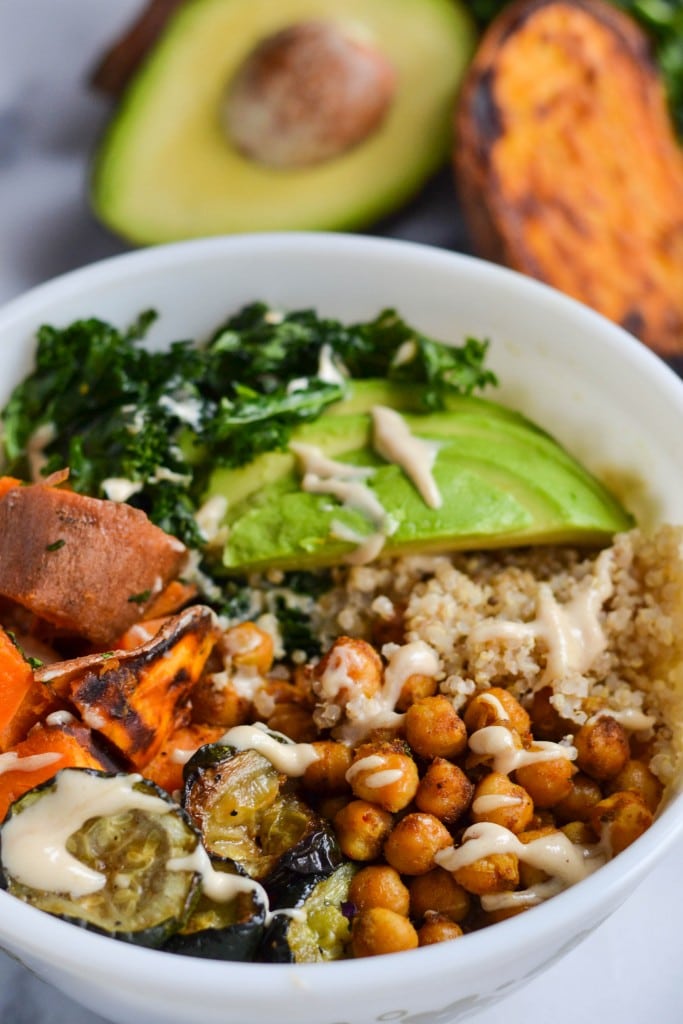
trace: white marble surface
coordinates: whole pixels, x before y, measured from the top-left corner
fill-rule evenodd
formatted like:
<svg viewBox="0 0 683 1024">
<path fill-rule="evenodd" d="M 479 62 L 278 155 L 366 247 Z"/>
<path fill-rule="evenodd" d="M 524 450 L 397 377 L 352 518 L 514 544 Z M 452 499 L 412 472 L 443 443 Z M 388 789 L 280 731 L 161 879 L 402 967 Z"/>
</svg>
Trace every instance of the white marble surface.
<svg viewBox="0 0 683 1024">
<path fill-rule="evenodd" d="M 87 89 L 87 76 L 100 49 L 129 19 L 141 0 L 0 0 L 0 303 L 65 270 L 123 251 L 125 246 L 100 227 L 91 216 L 86 201 L 89 157 L 110 107 Z M 477 1017 L 478 1024 L 526 1024 L 530 1021 L 574 1024 L 578 1021 L 623 1024 L 678 1024 L 683 1018 L 683 850 L 675 849 L 610 920 L 561 962 L 498 1005 Z M 0 1022 L 7 1024 L 100 1024 L 105 1020 L 83 1009 L 0 952 Z M 457 249 L 465 245 L 448 174 L 444 173 L 408 210 L 379 227 L 380 232 Z"/>
</svg>

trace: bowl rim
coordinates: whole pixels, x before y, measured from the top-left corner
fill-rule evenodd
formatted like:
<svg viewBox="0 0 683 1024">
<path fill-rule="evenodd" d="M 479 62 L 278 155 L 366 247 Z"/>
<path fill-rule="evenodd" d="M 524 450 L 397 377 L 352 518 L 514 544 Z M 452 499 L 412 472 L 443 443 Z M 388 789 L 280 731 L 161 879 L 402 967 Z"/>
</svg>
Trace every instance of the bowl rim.
<svg viewBox="0 0 683 1024">
<path fill-rule="evenodd" d="M 619 326 L 570 297 L 526 275 L 473 256 L 410 240 L 330 232 L 266 232 L 258 234 L 230 235 L 168 243 L 114 255 L 55 277 L 6 302 L 0 309 L 0 335 L 32 319 L 38 327 L 40 310 L 74 297 L 101 283 L 113 287 L 120 280 L 146 272 L 157 274 L 180 263 L 229 258 L 245 252 L 274 254 L 292 252 L 329 257 L 367 255 L 384 263 L 417 261 L 421 264 L 446 267 L 481 278 L 484 286 L 500 283 L 515 290 L 522 300 L 570 319 L 580 329 L 598 333 L 606 346 L 627 353 L 632 364 L 649 378 L 663 395 L 671 395 L 683 412 L 683 381 L 659 356 Z M 490 961 L 519 945 L 542 948 L 551 934 L 563 928 L 571 938 L 582 920 L 592 927 L 611 911 L 683 833 L 683 798 L 675 792 L 669 806 L 642 837 L 592 875 L 534 909 L 532 930 L 526 913 L 498 923 L 496 927 L 469 934 L 465 943 L 445 943 L 410 951 L 422 982 L 449 969 L 476 970 L 483 957 Z M 119 963 L 131 985 L 149 981 L 150 972 L 169 964 L 168 953 L 123 943 L 62 921 L 0 892 L 0 943 L 12 956 L 26 954 L 72 971 L 85 968 L 109 975 Z M 264 982 L 263 995 L 253 993 L 255 1003 L 293 996 L 292 976 L 301 977 L 311 988 L 328 996 L 347 994 L 352 981 L 356 991 L 382 988 L 403 972 L 404 959 L 396 954 L 319 964 L 286 965 L 205 960 L 174 954 L 174 971 L 163 971 L 167 994 L 186 992 L 188 976 L 209 993 L 219 994 L 238 979 L 242 982 L 256 971 Z"/>
</svg>

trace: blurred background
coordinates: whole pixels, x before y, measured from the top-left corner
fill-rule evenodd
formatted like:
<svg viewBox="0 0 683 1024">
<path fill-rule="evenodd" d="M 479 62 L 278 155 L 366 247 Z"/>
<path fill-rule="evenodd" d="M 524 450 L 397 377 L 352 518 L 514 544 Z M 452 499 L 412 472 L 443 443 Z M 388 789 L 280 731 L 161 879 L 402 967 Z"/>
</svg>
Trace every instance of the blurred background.
<svg viewBox="0 0 683 1024">
<path fill-rule="evenodd" d="M 92 154 L 113 111 L 114 101 L 90 87 L 89 79 L 100 56 L 143 8 L 139 0 L 0 0 L 0 303 L 56 275 L 127 250 L 130 246 L 103 227 L 94 217 L 87 199 Z M 573 1024 L 578 1020 L 625 1024 L 679 1024 L 683 991 L 680 969 L 680 921 L 683 916 L 683 888 L 680 883 L 680 854 L 674 851 L 619 912 L 556 966 L 477 1018 L 482 1024 L 524 1024 L 531 1019 Z M 442 167 L 407 205 L 365 232 L 431 244 L 449 250 L 470 252 L 449 166 Z M 102 1020 L 33 977 L 23 966 L 0 953 L 0 1020 L 5 1024 L 95 1024 Z"/>
</svg>

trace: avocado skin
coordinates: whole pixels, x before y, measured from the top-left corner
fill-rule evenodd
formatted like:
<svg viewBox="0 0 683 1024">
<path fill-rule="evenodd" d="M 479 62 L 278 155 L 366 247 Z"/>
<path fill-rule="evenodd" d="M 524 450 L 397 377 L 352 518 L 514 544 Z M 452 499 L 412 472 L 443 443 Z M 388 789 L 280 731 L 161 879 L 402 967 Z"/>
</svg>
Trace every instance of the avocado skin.
<svg viewBox="0 0 683 1024">
<path fill-rule="evenodd" d="M 452 114 L 462 78 L 476 45 L 476 30 L 466 4 L 455 0 L 347 0 L 335 10 L 328 0 L 311 0 L 304 6 L 284 0 L 187 0 L 170 16 L 160 37 L 130 82 L 97 147 L 92 164 L 89 185 L 90 205 L 95 215 L 109 230 L 135 244 L 155 244 L 187 238 L 257 231 L 306 230 L 353 230 L 370 225 L 404 205 L 447 160 L 452 142 Z M 361 27 L 395 68 L 398 85 L 392 106 L 379 129 L 353 148 L 316 166 L 284 169 L 263 166 L 240 153 L 227 137 L 220 118 L 227 87 L 255 44 L 301 19 L 332 18 Z"/>
<path fill-rule="evenodd" d="M 496 403 L 473 397 L 452 397 L 447 411 L 423 414 L 403 411 L 416 401 L 409 388 L 378 381 L 355 384 L 350 397 L 334 406 L 313 423 L 300 426 L 292 439 L 314 445 L 331 458 L 375 469 L 367 483 L 386 511 L 394 530 L 386 539 L 382 554 L 391 555 L 429 550 L 438 551 L 558 543 L 601 545 L 615 533 L 633 527 L 633 519 L 616 498 L 554 439 L 523 416 Z M 229 538 L 222 559 L 230 573 L 263 568 L 315 568 L 337 563 L 352 553 L 356 544 L 333 537 L 337 523 L 364 539 L 377 530 L 362 513 L 341 505 L 334 497 L 303 492 L 296 457 L 290 452 L 271 452 L 238 469 L 215 469 L 206 497 L 222 494 L 228 501 Z M 429 508 L 401 468 L 378 457 L 371 447 L 372 422 L 370 408 L 382 403 L 401 411 L 413 434 L 439 443 L 433 474 L 443 499 L 440 509 Z"/>
</svg>

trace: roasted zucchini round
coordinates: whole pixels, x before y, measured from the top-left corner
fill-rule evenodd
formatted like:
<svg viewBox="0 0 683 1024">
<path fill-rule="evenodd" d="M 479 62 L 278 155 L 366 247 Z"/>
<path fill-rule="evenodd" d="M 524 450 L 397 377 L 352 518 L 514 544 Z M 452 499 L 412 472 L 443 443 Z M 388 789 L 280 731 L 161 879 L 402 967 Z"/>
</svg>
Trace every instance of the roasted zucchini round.
<svg viewBox="0 0 683 1024">
<path fill-rule="evenodd" d="M 286 775 L 276 769 L 263 755 L 252 749 L 237 751 L 220 743 L 200 748 L 186 767 L 183 803 L 192 821 L 202 833 L 205 847 L 211 856 L 231 860 L 252 878 L 261 881 L 270 892 L 271 880 L 295 874 L 328 874 L 341 861 L 341 855 L 332 828 L 297 795 Z"/>
<path fill-rule="evenodd" d="M 128 942 L 159 948 L 185 922 L 199 896 L 201 877 L 192 867 L 175 869 L 169 865 L 173 858 L 187 859 L 202 840 L 180 807 L 161 788 L 137 775 L 105 773 L 89 769 L 66 769 L 14 802 L 0 830 L 0 885 L 19 899 L 78 925 Z"/>
<path fill-rule="evenodd" d="M 281 887 L 272 907 L 274 916 L 266 931 L 259 955 L 260 961 L 275 962 L 319 962 L 342 959 L 350 938 L 350 921 L 345 912 L 351 881 L 359 866 L 348 861 L 339 866 L 329 875 L 292 878 L 289 885 Z M 278 909 L 297 909 L 299 914 L 277 913 Z"/>
</svg>

